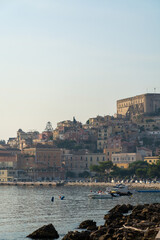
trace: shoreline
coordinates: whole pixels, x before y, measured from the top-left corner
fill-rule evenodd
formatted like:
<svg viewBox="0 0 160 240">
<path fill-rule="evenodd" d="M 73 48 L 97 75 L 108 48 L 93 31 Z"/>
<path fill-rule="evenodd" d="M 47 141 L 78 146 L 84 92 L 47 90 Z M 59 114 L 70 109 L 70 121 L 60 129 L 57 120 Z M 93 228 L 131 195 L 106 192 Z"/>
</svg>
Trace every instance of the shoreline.
<svg viewBox="0 0 160 240">
<path fill-rule="evenodd" d="M 104 187 L 112 187 L 116 185 L 116 183 L 102 182 L 68 182 L 61 186 L 57 186 L 57 182 L 0 182 L 0 186 L 48 186 L 53 187 L 76 186 L 84 186 L 97 187 L 95 186 Z M 125 185 L 132 189 L 152 189 L 160 189 L 160 183 L 126 183 Z"/>
</svg>

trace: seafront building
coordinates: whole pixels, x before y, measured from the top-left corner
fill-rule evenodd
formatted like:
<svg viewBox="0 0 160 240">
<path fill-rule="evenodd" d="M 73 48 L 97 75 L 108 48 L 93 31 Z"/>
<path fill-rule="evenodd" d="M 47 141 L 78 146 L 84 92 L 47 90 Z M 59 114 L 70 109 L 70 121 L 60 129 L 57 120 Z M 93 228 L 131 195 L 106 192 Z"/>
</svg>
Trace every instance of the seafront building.
<svg viewBox="0 0 160 240">
<path fill-rule="evenodd" d="M 105 162 L 106 160 L 106 155 L 102 153 L 80 153 L 68 154 L 68 153 L 63 155 L 63 159 L 62 161 L 65 168 L 66 172 L 73 172 L 78 178 L 78 175 L 86 171 L 89 172 L 90 172 L 90 169 L 91 165 L 99 165 L 100 162 Z"/>
<path fill-rule="evenodd" d="M 61 157 L 62 153 L 61 149 L 54 148 L 50 146 L 41 145 L 37 145 L 37 147 L 31 148 L 27 148 L 23 149 L 22 153 L 18 155 L 17 164 L 17 169 L 25 170 L 29 176 L 35 180 L 47 179 L 50 180 L 64 178 L 64 171 L 61 164 Z"/>
<path fill-rule="evenodd" d="M 113 164 L 117 165 L 117 167 L 124 168 L 128 168 L 129 164 L 136 161 L 142 161 L 142 156 L 138 153 L 118 153 L 116 154 L 112 154 L 112 160 Z"/>
</svg>

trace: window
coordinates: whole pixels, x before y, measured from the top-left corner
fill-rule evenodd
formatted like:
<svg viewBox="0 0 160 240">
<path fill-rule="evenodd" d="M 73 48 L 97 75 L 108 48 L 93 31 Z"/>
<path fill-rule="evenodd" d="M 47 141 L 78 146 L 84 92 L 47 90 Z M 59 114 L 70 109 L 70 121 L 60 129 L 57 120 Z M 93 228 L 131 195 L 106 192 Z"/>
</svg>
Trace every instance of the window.
<svg viewBox="0 0 160 240">
<path fill-rule="evenodd" d="M 99 157 L 97 157 L 97 161 L 99 161 Z"/>
<path fill-rule="evenodd" d="M 90 157 L 90 161 L 92 161 L 92 157 Z"/>
</svg>

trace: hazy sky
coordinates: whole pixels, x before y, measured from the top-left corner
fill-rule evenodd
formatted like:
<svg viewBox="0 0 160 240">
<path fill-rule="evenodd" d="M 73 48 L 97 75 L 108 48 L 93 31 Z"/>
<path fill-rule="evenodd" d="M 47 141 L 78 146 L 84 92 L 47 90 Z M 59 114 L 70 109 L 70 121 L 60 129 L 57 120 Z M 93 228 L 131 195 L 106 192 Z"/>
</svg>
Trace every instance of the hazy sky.
<svg viewBox="0 0 160 240">
<path fill-rule="evenodd" d="M 109 114 L 113 115 L 116 111 L 116 100 L 152 91 L 156 88 L 156 92 L 160 92 L 160 0 L 154 0 L 34 0 L 0 0 L 0 105 L 0 139 L 6 139 L 16 136 L 16 132 L 20 127 L 25 131 L 34 130 L 43 131 L 47 122 L 51 122 L 54 128 L 59 121 L 70 119 L 74 116 L 84 124 L 89 117 Z"/>
</svg>

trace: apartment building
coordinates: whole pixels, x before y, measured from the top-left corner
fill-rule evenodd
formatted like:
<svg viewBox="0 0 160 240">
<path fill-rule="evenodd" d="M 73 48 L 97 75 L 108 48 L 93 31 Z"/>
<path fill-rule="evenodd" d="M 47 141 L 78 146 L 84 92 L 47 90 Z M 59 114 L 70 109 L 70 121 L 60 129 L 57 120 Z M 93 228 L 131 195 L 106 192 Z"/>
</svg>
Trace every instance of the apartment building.
<svg viewBox="0 0 160 240">
<path fill-rule="evenodd" d="M 122 151 L 122 147 L 118 147 L 120 148 L 104 148 L 103 152 L 106 156 L 106 160 L 108 161 L 112 161 L 112 154 L 121 153 Z"/>
<path fill-rule="evenodd" d="M 112 154 L 112 160 L 113 164 L 117 165 L 119 167 L 124 168 L 128 168 L 129 164 L 136 161 L 142 161 L 142 158 L 140 154 L 138 153 L 118 153 L 116 154 Z"/>
<path fill-rule="evenodd" d="M 106 155 L 104 154 L 91 153 L 88 153 L 84 154 L 64 154 L 63 157 L 63 163 L 65 167 L 66 172 L 69 171 L 74 172 L 78 177 L 78 174 L 83 172 L 86 171 L 90 171 L 90 166 L 93 165 L 99 165 L 100 162 L 102 162 L 106 161 Z"/>
</svg>

